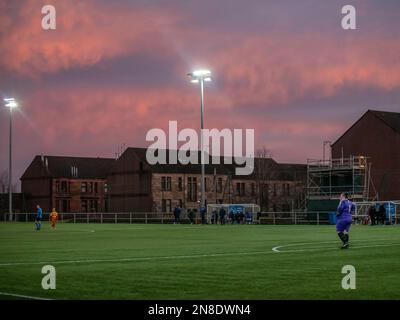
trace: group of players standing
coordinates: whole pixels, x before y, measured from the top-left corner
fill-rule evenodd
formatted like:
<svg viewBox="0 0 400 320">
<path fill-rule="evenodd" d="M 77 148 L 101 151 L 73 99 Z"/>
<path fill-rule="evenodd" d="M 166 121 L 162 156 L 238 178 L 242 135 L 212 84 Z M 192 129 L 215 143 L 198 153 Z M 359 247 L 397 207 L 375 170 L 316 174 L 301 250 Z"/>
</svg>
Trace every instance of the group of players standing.
<svg viewBox="0 0 400 320">
<path fill-rule="evenodd" d="M 37 209 L 35 221 L 35 228 L 37 231 L 41 230 L 41 224 L 43 216 L 43 212 L 42 208 L 38 205 L 37 204 Z M 56 229 L 56 223 L 58 218 L 58 214 L 55 209 L 54 207 L 53 209 L 49 216 L 49 220 L 51 224 L 51 229 L 54 230 Z"/>
</svg>

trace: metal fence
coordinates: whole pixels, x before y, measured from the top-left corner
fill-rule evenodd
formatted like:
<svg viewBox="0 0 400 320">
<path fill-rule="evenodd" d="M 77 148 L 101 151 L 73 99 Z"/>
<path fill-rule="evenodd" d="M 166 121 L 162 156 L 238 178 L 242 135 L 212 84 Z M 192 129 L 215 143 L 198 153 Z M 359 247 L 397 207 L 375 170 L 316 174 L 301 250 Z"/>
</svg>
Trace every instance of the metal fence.
<svg viewBox="0 0 400 320">
<path fill-rule="evenodd" d="M 142 213 L 134 212 L 128 213 L 59 213 L 58 221 L 62 223 L 125 223 L 132 224 L 136 223 L 147 224 L 170 224 L 174 222 L 174 217 L 172 213 L 164 213 L 146 212 Z M 287 225 L 326 225 L 335 223 L 329 212 L 263 212 L 258 215 L 254 213 L 252 224 Z M 13 213 L 13 221 L 22 222 L 34 222 L 36 215 L 35 213 Z M 368 215 L 357 215 L 353 217 L 355 224 L 367 224 L 368 219 Z M 190 223 L 186 213 L 181 215 L 180 223 Z M 400 220 L 400 215 L 396 214 L 395 218 L 389 224 L 397 224 Z M 195 223 L 200 225 L 201 221 L 200 215 L 196 213 Z M 43 221 L 49 220 L 49 213 L 43 213 Z M 207 223 L 213 223 L 211 214 L 207 214 Z M 8 221 L 9 215 L 3 212 L 3 221 Z M 226 224 L 232 223 L 226 215 L 225 220 Z M 245 218 L 241 223 L 246 224 Z M 221 223 L 218 218 L 217 223 Z M 237 223 L 235 220 L 233 223 Z"/>
</svg>

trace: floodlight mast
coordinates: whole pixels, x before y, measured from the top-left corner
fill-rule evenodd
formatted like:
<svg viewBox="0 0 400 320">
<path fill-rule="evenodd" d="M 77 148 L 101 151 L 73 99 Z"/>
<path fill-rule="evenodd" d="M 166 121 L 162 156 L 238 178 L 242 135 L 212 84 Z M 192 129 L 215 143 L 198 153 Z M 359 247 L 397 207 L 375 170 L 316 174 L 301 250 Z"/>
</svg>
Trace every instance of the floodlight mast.
<svg viewBox="0 0 400 320">
<path fill-rule="evenodd" d="M 201 191 L 200 210 L 205 208 L 205 162 L 204 147 L 203 134 L 202 134 L 204 127 L 204 82 L 208 82 L 211 81 L 211 71 L 202 69 L 203 70 L 196 70 L 188 74 L 191 79 L 191 83 L 200 83 L 200 91 L 201 123 L 200 143 L 201 147 Z"/>
<path fill-rule="evenodd" d="M 9 220 L 11 221 L 13 220 L 12 203 L 12 110 L 18 106 L 14 98 L 6 98 L 2 100 L 5 102 L 4 106 L 8 108 L 9 108 L 9 172 L 8 183 L 9 203 Z"/>
</svg>

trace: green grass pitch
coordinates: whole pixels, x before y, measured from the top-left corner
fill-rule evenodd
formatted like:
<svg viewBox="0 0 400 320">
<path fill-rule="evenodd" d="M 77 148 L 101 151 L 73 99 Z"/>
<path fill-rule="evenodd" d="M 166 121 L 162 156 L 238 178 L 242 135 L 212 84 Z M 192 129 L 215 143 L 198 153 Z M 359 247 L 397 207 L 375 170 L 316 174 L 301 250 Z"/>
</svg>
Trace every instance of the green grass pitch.
<svg viewBox="0 0 400 320">
<path fill-rule="evenodd" d="M 41 231 L 34 231 L 34 223 L 0 223 L 0 299 L 17 298 L 8 294 L 55 299 L 258 299 L 400 299 L 400 226 L 352 226 L 350 237 L 351 245 L 350 250 L 341 250 L 334 226 L 325 226 L 203 225 L 58 224 L 57 231 L 52 231 L 45 221 Z M 41 286 L 42 277 L 41 268 L 48 263 L 56 268 L 56 290 L 44 290 Z M 356 290 L 345 290 L 340 286 L 344 276 L 341 272 L 344 265 L 353 265 L 356 270 Z"/>
</svg>

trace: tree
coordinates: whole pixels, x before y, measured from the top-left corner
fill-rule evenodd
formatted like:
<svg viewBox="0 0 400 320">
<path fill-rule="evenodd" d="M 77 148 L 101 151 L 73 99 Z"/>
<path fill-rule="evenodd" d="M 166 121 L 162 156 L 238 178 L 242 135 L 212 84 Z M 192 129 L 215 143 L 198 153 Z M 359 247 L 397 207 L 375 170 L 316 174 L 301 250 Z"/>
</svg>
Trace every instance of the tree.
<svg viewBox="0 0 400 320">
<path fill-rule="evenodd" d="M 3 170 L 0 174 L 0 193 L 8 193 L 8 172 L 5 170 Z M 12 183 L 11 189 L 13 193 L 17 192 L 18 185 L 19 184 L 15 183 L 13 185 Z"/>
<path fill-rule="evenodd" d="M 268 210 L 269 200 L 268 190 L 268 186 L 267 182 L 275 177 L 277 173 L 275 161 L 272 158 L 272 152 L 264 146 L 256 151 L 256 156 L 254 168 L 254 174 L 256 182 L 256 203 L 260 206 L 261 210 Z"/>
<path fill-rule="evenodd" d="M 3 170 L 0 174 L 0 193 L 7 193 L 8 191 L 8 172 L 5 170 Z"/>
</svg>

